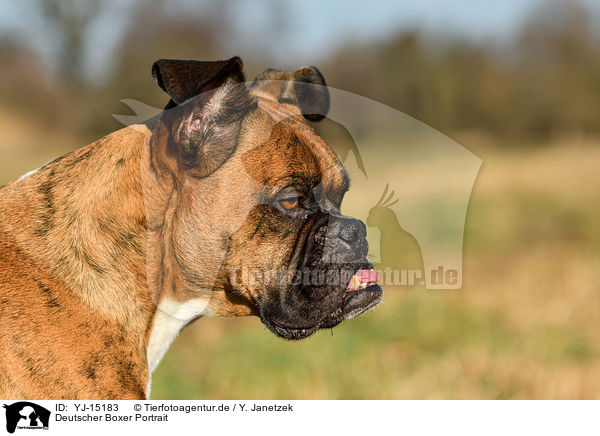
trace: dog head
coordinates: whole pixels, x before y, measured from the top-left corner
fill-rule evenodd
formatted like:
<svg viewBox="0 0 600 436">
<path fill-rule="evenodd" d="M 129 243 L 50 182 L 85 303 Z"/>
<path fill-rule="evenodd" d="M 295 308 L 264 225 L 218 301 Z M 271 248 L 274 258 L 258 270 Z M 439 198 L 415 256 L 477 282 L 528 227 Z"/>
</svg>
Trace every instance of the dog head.
<svg viewBox="0 0 600 436">
<path fill-rule="evenodd" d="M 219 62 L 160 60 L 153 65 L 153 75 L 159 86 L 172 98 L 153 128 L 149 160 L 156 187 L 146 193 L 146 203 L 150 218 L 149 227 L 156 249 L 150 253 L 151 282 L 172 301 L 207 301 L 209 313 L 224 316 L 258 315 L 266 326 L 277 335 L 290 339 L 301 339 L 321 328 L 332 327 L 377 305 L 382 299 L 382 291 L 367 256 L 366 227 L 360 220 L 341 215 L 340 206 L 349 185 L 348 178 L 338 157 L 309 124 L 324 118 L 329 108 L 329 95 L 322 74 L 314 67 L 304 67 L 294 72 L 267 70 L 259 75 L 254 82 L 246 83 L 240 58 Z"/>
</svg>

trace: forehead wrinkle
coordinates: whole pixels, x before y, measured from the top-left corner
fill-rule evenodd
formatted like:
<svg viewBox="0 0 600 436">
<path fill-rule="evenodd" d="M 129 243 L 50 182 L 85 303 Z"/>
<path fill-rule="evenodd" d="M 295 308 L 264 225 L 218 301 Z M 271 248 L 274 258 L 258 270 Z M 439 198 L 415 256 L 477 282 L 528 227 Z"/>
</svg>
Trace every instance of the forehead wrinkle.
<svg viewBox="0 0 600 436">
<path fill-rule="evenodd" d="M 319 166 L 313 153 L 307 145 L 301 141 L 287 123 L 279 122 L 269 127 L 267 122 L 267 126 L 270 131 L 266 135 L 262 133 L 257 136 L 245 138 L 248 142 L 256 141 L 253 146 L 242 154 L 242 159 L 247 173 L 261 184 L 271 186 L 279 183 L 283 180 L 294 178 L 298 180 L 302 179 L 305 183 L 313 183 L 320 179 Z M 255 128 L 266 127 L 264 118 Z"/>
<path fill-rule="evenodd" d="M 325 193 L 331 195 L 336 201 L 340 201 L 344 194 L 349 188 L 349 177 L 339 158 L 331 148 L 304 118 L 299 109 L 294 105 L 280 103 L 257 92 L 258 106 L 261 113 L 272 121 L 271 130 L 278 126 L 283 131 L 290 132 L 292 140 L 296 141 L 309 151 L 318 168 L 318 177 L 323 186 Z"/>
<path fill-rule="evenodd" d="M 310 149 L 318 164 L 322 183 L 325 193 L 330 195 L 337 202 L 341 202 L 342 197 L 349 188 L 349 177 L 342 163 L 337 155 L 319 134 L 303 119 L 300 122 L 296 119 L 291 128 L 300 141 L 305 144 Z"/>
</svg>

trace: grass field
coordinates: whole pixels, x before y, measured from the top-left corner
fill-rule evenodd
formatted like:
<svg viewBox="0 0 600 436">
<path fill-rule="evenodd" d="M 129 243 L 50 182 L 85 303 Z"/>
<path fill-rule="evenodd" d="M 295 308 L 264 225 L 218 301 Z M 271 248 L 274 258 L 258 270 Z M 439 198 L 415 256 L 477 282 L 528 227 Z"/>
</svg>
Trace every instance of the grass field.
<svg viewBox="0 0 600 436">
<path fill-rule="evenodd" d="M 267 331 L 257 319 L 200 319 L 181 334 L 153 376 L 152 398 L 260 399 L 283 398 L 295 399 L 524 398 L 600 398 L 600 300 L 598 280 L 600 269 L 600 148 L 597 141 L 569 138 L 539 147 L 503 148 L 482 146 L 475 151 L 484 161 L 470 203 L 464 243 L 464 287 L 458 291 L 427 291 L 423 289 L 387 288 L 383 305 L 363 316 L 300 342 L 285 342 Z M 14 144 L 45 140 L 50 145 L 40 154 L 38 147 L 14 146 L 3 138 L 0 150 L 5 155 L 0 165 L 1 183 L 38 166 L 64 147 L 69 148 L 71 140 L 26 130 L 11 137 Z M 467 146 L 480 144 L 473 139 L 462 141 Z"/>
<path fill-rule="evenodd" d="M 598 277 L 600 270 L 600 203 L 600 149 L 594 141 L 567 139 L 540 149 L 478 150 L 484 162 L 472 196 L 466 227 L 464 254 L 464 287 L 458 291 L 428 291 L 423 289 L 387 288 L 384 304 L 368 314 L 298 343 L 283 342 L 264 329 L 257 319 L 231 320 L 201 319 L 182 333 L 155 373 L 152 398 L 251 398 L 342 399 L 440 398 L 600 398 L 600 338 L 598 316 L 600 308 Z"/>
</svg>

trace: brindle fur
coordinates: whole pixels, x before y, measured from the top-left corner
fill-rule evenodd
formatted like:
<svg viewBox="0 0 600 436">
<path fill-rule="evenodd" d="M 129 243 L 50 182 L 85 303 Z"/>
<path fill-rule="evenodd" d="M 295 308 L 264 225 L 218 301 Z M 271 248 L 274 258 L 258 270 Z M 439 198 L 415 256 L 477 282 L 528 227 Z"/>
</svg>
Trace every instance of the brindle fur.
<svg viewBox="0 0 600 436">
<path fill-rule="evenodd" d="M 0 188 L 0 398 L 39 399 L 81 398 L 94 399 L 144 399 L 150 375 L 146 354 L 157 305 L 165 298 L 182 302 L 199 292 L 209 293 L 211 313 L 222 316 L 242 316 L 257 313 L 256 302 L 262 298 L 261 289 L 245 284 L 234 291 L 220 270 L 219 252 L 228 251 L 222 263 L 231 269 L 243 266 L 271 268 L 285 266 L 297 236 L 292 230 L 269 242 L 260 237 L 261 226 L 270 224 L 260 206 L 244 211 L 245 205 L 256 204 L 257 192 L 272 192 L 293 178 L 307 182 L 318 181 L 338 208 L 348 181 L 335 154 L 304 120 L 297 105 L 278 102 L 278 93 L 258 88 L 253 91 L 258 104 L 243 119 L 236 152 L 217 172 L 204 181 L 191 177 L 168 161 L 168 152 L 163 149 L 171 132 L 161 131 L 157 120 L 119 130 L 96 142 L 45 165 L 34 174 Z M 230 222 L 233 215 L 251 212 L 236 229 Z M 217 283 L 202 283 L 204 268 L 217 278 Z M 197 265 L 176 260 L 188 256 L 206 260 Z M 202 234 L 204 243 L 196 246 L 189 229 Z M 248 179 L 256 180 L 254 186 L 248 185 Z"/>
</svg>

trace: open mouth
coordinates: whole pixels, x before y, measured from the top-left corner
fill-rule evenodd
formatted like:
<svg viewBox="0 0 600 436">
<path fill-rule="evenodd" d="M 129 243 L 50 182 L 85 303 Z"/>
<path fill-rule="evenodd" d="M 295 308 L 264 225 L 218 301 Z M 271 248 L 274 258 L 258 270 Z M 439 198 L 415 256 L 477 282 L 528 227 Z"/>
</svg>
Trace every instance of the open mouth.
<svg viewBox="0 0 600 436">
<path fill-rule="evenodd" d="M 340 320 L 338 321 L 351 319 L 378 305 L 382 301 L 383 293 L 381 286 L 377 283 L 380 279 L 380 275 L 372 269 L 360 269 L 353 276 L 348 286 L 344 295 L 341 307 Z"/>
<path fill-rule="evenodd" d="M 353 292 L 359 290 L 364 290 L 370 287 L 375 286 L 380 278 L 380 276 L 377 272 L 372 269 L 360 269 L 353 275 L 349 284 L 346 292 Z"/>
<path fill-rule="evenodd" d="M 383 292 L 381 287 L 376 283 L 380 278 L 378 273 L 371 269 L 360 269 L 354 274 L 349 283 L 344 294 L 340 305 L 318 325 L 305 327 L 290 326 L 273 319 L 269 319 L 270 327 L 280 336 L 287 339 L 297 340 L 305 338 L 309 336 L 319 329 L 324 328 L 331 328 L 343 321 L 353 318 L 378 305 L 383 300 Z"/>
</svg>

